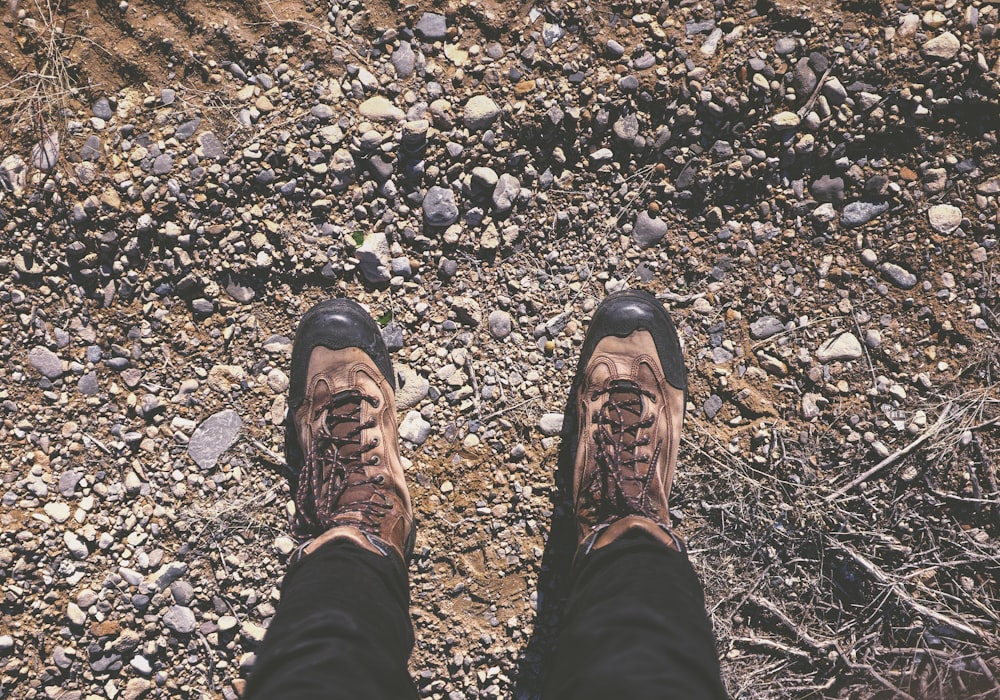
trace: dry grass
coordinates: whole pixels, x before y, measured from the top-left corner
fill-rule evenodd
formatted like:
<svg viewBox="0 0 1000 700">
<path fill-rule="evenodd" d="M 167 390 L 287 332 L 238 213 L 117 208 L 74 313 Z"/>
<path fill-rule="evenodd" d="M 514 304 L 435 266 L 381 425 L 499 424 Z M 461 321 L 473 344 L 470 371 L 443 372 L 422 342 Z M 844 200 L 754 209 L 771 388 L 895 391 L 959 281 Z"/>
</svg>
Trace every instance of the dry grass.
<svg viewBox="0 0 1000 700">
<path fill-rule="evenodd" d="M 947 698 L 1000 698 L 1000 550 L 998 546 L 1000 497 L 995 478 L 997 384 L 990 381 L 978 389 L 927 399 L 920 403 L 928 415 L 927 438 L 888 467 L 830 500 L 837 484 L 809 467 L 811 458 L 833 455 L 844 446 L 835 440 L 802 445 L 773 426 L 722 444 L 713 429 L 696 420 L 689 421 L 681 461 L 689 466 L 690 479 L 679 479 L 677 506 L 688 515 L 682 523 L 692 538 L 692 555 L 704 583 L 731 693 L 736 698 L 810 697 Z M 868 464 L 855 461 L 857 474 Z"/>
</svg>

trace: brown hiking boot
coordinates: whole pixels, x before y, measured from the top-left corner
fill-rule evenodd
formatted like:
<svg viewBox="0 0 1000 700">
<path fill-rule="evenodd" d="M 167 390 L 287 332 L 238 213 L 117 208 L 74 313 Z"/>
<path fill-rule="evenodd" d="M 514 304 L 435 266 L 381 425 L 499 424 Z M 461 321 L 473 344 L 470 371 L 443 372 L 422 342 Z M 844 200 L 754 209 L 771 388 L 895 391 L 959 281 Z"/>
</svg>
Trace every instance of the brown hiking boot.
<svg viewBox="0 0 1000 700">
<path fill-rule="evenodd" d="M 368 550 L 385 555 L 393 551 L 406 563 L 412 551 L 415 532 L 412 509 L 399 454 L 392 365 L 378 328 L 367 313 L 354 301 L 337 299 L 320 302 L 306 313 L 298 328 L 292 354 L 288 418 L 286 425 L 286 452 L 295 507 L 292 529 L 298 538 L 316 538 L 304 546 L 303 553 L 309 553 L 331 539 L 348 539 Z"/>
<path fill-rule="evenodd" d="M 684 551 L 684 544 L 669 528 L 668 498 L 676 464 L 686 400 L 686 372 L 675 328 L 663 306 L 649 293 L 630 290 L 609 295 L 595 311 L 582 351 L 573 390 L 577 432 L 565 438 L 575 442 L 574 497 L 578 534 L 578 557 L 614 541 L 627 531 L 642 530 L 676 551 Z"/>
</svg>

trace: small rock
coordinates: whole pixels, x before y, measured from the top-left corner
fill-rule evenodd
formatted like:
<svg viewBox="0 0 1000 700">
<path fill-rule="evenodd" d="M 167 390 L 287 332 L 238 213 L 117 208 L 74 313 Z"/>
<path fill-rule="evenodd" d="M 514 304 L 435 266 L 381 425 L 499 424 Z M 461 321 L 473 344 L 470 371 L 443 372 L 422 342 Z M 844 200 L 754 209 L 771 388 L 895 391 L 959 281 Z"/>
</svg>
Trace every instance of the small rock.
<svg viewBox="0 0 1000 700">
<path fill-rule="evenodd" d="M 771 116 L 770 123 L 773 128 L 779 131 L 791 130 L 797 128 L 801 122 L 801 118 L 796 113 L 787 111 L 783 111 Z"/>
<path fill-rule="evenodd" d="M 67 606 L 67 617 L 72 625 L 80 627 L 86 623 L 86 615 L 79 605 L 73 602 L 69 602 Z"/>
<path fill-rule="evenodd" d="M 450 226 L 458 220 L 459 212 L 455 199 L 454 192 L 450 189 L 434 186 L 428 190 L 423 200 L 422 206 L 425 223 L 431 227 L 438 228 Z"/>
<path fill-rule="evenodd" d="M 400 438 L 415 445 L 421 445 L 429 437 L 432 426 L 418 411 L 411 410 L 405 416 L 399 427 L 399 434 Z"/>
<path fill-rule="evenodd" d="M 73 532 L 67 530 L 63 536 L 64 543 L 73 558 L 80 560 L 85 560 L 89 554 L 88 546 Z"/>
<path fill-rule="evenodd" d="M 862 201 L 849 203 L 844 209 L 841 216 L 841 224 L 846 228 L 855 228 L 866 224 L 888 211 L 890 205 L 886 202 L 882 203 L 877 203 Z"/>
<path fill-rule="evenodd" d="M 931 206 L 928 211 L 928 215 L 931 226 L 938 232 L 946 234 L 953 232 L 961 226 L 963 216 L 961 210 L 955 206 L 944 204 Z"/>
<path fill-rule="evenodd" d="M 176 605 L 172 605 L 163 616 L 162 620 L 165 626 L 171 630 L 180 634 L 189 634 L 195 630 L 197 626 L 196 618 L 192 610 L 186 606 Z"/>
<path fill-rule="evenodd" d="M 813 183 L 811 187 L 811 191 L 816 200 L 822 202 L 831 202 L 836 203 L 842 201 L 844 194 L 844 180 L 840 177 L 836 177 L 832 178 L 827 175 L 824 175 Z"/>
<path fill-rule="evenodd" d="M 510 314 L 502 310 L 493 310 L 488 317 L 488 324 L 491 335 L 496 339 L 500 340 L 508 336 L 512 330 L 512 320 Z"/>
<path fill-rule="evenodd" d="M 784 325 L 779 319 L 773 316 L 764 316 L 750 324 L 750 335 L 753 340 L 762 340 L 783 332 L 785 330 Z"/>
<path fill-rule="evenodd" d="M 111 108 L 110 103 L 107 97 L 100 97 L 93 103 L 91 107 L 93 115 L 105 121 L 109 120 L 115 115 Z"/>
<path fill-rule="evenodd" d="M 71 514 L 70 508 L 67 504 L 60 502 L 52 502 L 46 504 L 43 509 L 46 514 L 55 522 L 60 524 L 66 522 L 69 518 Z"/>
<path fill-rule="evenodd" d="M 416 57 L 412 49 L 410 42 L 402 41 L 399 46 L 392 54 L 390 59 L 396 70 L 397 76 L 401 78 L 405 78 L 411 75 L 415 69 Z"/>
<path fill-rule="evenodd" d="M 539 420 L 538 425 L 540 432 L 546 436 L 555 436 L 561 433 L 564 421 L 564 413 L 545 413 Z"/>
<path fill-rule="evenodd" d="M 884 278 L 896 286 L 903 289 L 911 289 L 917 285 L 918 279 L 915 275 L 899 265 L 885 261 L 879 268 Z"/>
<path fill-rule="evenodd" d="M 986 180 L 977 186 L 977 193 L 985 195 L 993 195 L 1000 194 L 1000 176 L 995 176 Z"/>
<path fill-rule="evenodd" d="M 718 396 L 712 393 L 702 406 L 703 410 L 707 419 L 712 420 L 716 416 L 723 406 L 723 400 Z"/>
<path fill-rule="evenodd" d="M 808 420 L 812 420 L 816 418 L 821 414 L 821 410 L 817 402 L 823 397 L 814 393 L 807 393 L 802 396 L 800 412 L 803 419 Z"/>
<path fill-rule="evenodd" d="M 961 48 L 961 44 L 958 38 L 950 32 L 944 32 L 944 33 L 925 42 L 921 47 L 921 52 L 924 57 L 928 59 L 944 61 L 953 59 Z"/>
<path fill-rule="evenodd" d="M 476 95 L 469 99 L 464 108 L 463 122 L 468 129 L 475 131 L 482 131 L 491 127 L 493 123 L 501 115 L 501 110 L 492 99 L 484 95 Z"/>
<path fill-rule="evenodd" d="M 196 429 L 190 440 L 188 447 L 188 453 L 201 469 L 211 469 L 216 465 L 218 458 L 236 442 L 242 428 L 242 421 L 238 414 L 232 409 L 225 409 L 208 418 Z"/>
<path fill-rule="evenodd" d="M 515 200 L 520 193 L 521 185 L 517 177 L 503 172 L 499 177 L 492 194 L 492 200 L 495 212 L 498 216 L 502 216 L 510 212 L 513 207 Z"/>
<path fill-rule="evenodd" d="M 632 239 L 640 249 L 646 249 L 655 245 L 661 241 L 668 231 L 668 224 L 663 219 L 653 219 L 645 210 L 638 215 L 632 233 Z"/>
<path fill-rule="evenodd" d="M 431 41 L 437 41 L 445 39 L 447 35 L 447 22 L 445 16 L 437 13 L 425 12 L 414 28 L 417 33 L 426 40 Z"/>
<path fill-rule="evenodd" d="M 63 367 L 62 360 L 54 353 L 48 349 L 42 346 L 36 346 L 29 351 L 27 358 L 30 365 L 43 376 L 49 379 L 56 379 L 62 376 L 63 372 Z"/>
<path fill-rule="evenodd" d="M 204 157 L 217 160 L 222 159 L 225 155 L 225 148 L 223 144 L 213 132 L 205 132 L 198 137 L 198 141 L 203 153 Z"/>
<path fill-rule="evenodd" d="M 863 354 L 862 346 L 857 338 L 851 333 L 845 332 L 826 341 L 817 351 L 817 359 L 821 362 L 826 363 L 841 360 L 851 360 L 860 358 Z"/>
<path fill-rule="evenodd" d="M 405 117 L 405 112 L 391 103 L 386 98 L 379 96 L 373 96 L 362 103 L 359 108 L 360 114 L 366 118 L 378 121 L 392 121 L 397 122 L 402 121 Z"/>
<path fill-rule="evenodd" d="M 427 396 L 430 386 L 428 379 L 413 369 L 404 365 L 396 365 L 397 387 L 395 395 L 397 406 L 401 408 L 411 408 L 417 405 Z"/>
</svg>

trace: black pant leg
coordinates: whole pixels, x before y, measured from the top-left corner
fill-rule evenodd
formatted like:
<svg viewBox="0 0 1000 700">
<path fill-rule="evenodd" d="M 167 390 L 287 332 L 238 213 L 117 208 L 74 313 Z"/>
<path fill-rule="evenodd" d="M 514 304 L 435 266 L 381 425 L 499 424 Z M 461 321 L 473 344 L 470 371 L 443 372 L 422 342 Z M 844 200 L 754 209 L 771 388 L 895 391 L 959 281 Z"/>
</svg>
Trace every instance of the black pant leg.
<svg viewBox="0 0 1000 700">
<path fill-rule="evenodd" d="M 396 557 L 376 555 L 348 541 L 333 540 L 292 565 L 284 578 L 279 608 L 258 651 L 256 665 L 248 683 L 246 699 L 281 700 L 314 698 L 335 699 L 401 699 L 418 697 L 406 664 L 413 645 L 413 632 L 409 611 L 407 571 Z"/>
<path fill-rule="evenodd" d="M 670 550 L 643 533 L 628 533 L 621 539 L 589 554 L 579 565 L 567 604 L 551 670 L 545 686 L 544 697 L 551 699 L 604 700 L 667 699 L 690 700 L 726 698 L 713 635 L 705 609 L 701 586 L 686 554 Z"/>
</svg>

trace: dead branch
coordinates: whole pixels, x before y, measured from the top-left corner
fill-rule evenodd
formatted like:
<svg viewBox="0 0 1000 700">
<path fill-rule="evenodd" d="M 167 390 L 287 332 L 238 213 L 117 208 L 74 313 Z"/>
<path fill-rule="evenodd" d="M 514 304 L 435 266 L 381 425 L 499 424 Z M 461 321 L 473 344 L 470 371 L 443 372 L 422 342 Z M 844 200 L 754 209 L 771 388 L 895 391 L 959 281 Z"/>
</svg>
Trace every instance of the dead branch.
<svg viewBox="0 0 1000 700">
<path fill-rule="evenodd" d="M 938 433 L 952 412 L 952 406 L 950 405 L 944 409 L 936 422 L 920 436 L 903 448 L 890 455 L 874 466 L 854 479 L 846 485 L 838 489 L 823 499 L 829 503 L 883 470 L 891 466 L 914 451 L 922 444 Z"/>
<path fill-rule="evenodd" d="M 974 626 L 932 609 L 910 596 L 900 584 L 895 581 L 877 565 L 849 546 L 829 536 L 825 538 L 831 547 L 846 554 L 878 583 L 885 587 L 887 591 L 901 603 L 915 612 L 934 621 L 952 628 L 979 641 L 986 641 L 988 634 Z"/>
</svg>

